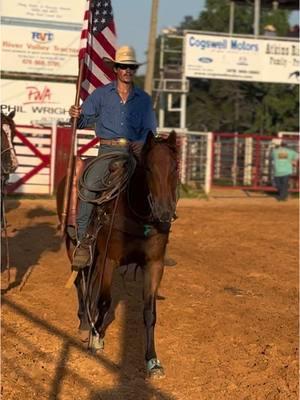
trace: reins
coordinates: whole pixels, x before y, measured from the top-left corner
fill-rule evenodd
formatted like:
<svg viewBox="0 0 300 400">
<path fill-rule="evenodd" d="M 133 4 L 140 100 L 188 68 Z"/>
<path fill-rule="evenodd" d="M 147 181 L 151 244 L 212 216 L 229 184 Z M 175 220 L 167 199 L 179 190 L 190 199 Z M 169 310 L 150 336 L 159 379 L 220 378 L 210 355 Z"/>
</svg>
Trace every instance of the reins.
<svg viewBox="0 0 300 400">
<path fill-rule="evenodd" d="M 8 177 L 10 173 L 14 172 L 18 165 L 15 150 L 12 144 L 12 134 L 15 129 L 14 123 L 9 121 L 5 115 L 1 113 L 1 147 L 3 144 L 3 140 L 2 135 L 4 136 L 8 147 L 1 149 L 1 229 L 4 233 L 5 243 L 6 259 L 6 263 L 5 270 L 7 270 L 7 284 L 9 288 L 10 282 L 10 260 L 9 245 L 7 227 L 6 213 L 5 206 L 5 184 Z M 12 155 L 7 167 L 5 167 L 2 156 L 8 152 Z M 8 125 L 10 130 L 9 132 L 4 128 L 4 124 Z"/>
<path fill-rule="evenodd" d="M 5 240 L 6 258 L 6 263 L 5 270 L 7 270 L 7 285 L 9 288 L 10 282 L 10 262 L 9 245 L 8 241 L 7 224 L 5 213 L 5 197 L 4 190 L 3 188 L 4 184 L 2 181 L 3 178 L 1 176 L 1 196 L 2 194 L 1 203 L 1 228 L 3 229 L 4 233 Z"/>
<path fill-rule="evenodd" d="M 113 212 L 110 221 L 108 233 L 106 239 L 104 255 L 100 271 L 100 280 L 96 295 L 96 302 L 100 292 L 105 271 L 106 260 L 116 212 L 120 195 L 126 188 L 136 166 L 136 160 L 133 158 L 121 152 L 113 152 L 115 153 L 103 154 L 91 161 L 85 169 L 79 181 L 79 189 L 78 196 L 81 201 L 87 201 L 95 204 L 99 206 L 103 205 L 108 202 L 114 200 Z M 116 168 L 115 171 L 109 172 L 101 181 L 100 187 L 97 187 L 97 190 L 88 186 L 87 181 L 87 176 L 89 172 L 100 159 L 108 159 L 111 165 L 118 162 L 127 162 L 127 168 Z M 94 322 L 97 318 L 96 315 L 94 319 L 91 314 L 90 298 L 91 298 L 90 286 L 92 274 L 92 269 L 89 265 L 87 280 L 84 272 L 82 269 L 82 277 L 81 281 L 85 307 L 89 323 L 91 328 L 90 335 L 92 331 L 97 336 L 97 330 Z M 100 192 L 94 200 L 89 199 L 82 193 L 83 189 Z M 95 229 L 94 238 L 97 238 L 99 232 L 102 226 L 101 221 Z M 95 249 L 95 241 L 94 239 L 92 255 L 91 259 L 93 260 L 93 256 Z"/>
<path fill-rule="evenodd" d="M 103 260 L 100 271 L 100 275 L 99 284 L 97 287 L 97 292 L 95 298 L 95 303 L 98 299 L 99 293 L 100 293 L 104 275 L 107 256 L 109 244 L 111 236 L 114 223 L 114 220 L 118 204 L 119 198 L 121 190 L 114 199 L 114 206 L 112 216 L 110 223 L 105 245 L 105 248 Z M 91 326 L 91 330 L 89 334 L 91 337 L 92 330 L 96 336 L 99 336 L 93 320 L 91 315 L 90 308 L 88 302 L 91 296 L 91 292 L 86 289 L 90 287 L 91 272 L 91 268 L 90 266 L 87 280 L 85 283 L 85 277 L 82 269 L 82 289 L 84 297 L 84 301 L 90 326 Z M 96 235 L 97 236 L 100 229 L 98 229 Z M 98 318 L 95 316 L 94 320 Z"/>
</svg>

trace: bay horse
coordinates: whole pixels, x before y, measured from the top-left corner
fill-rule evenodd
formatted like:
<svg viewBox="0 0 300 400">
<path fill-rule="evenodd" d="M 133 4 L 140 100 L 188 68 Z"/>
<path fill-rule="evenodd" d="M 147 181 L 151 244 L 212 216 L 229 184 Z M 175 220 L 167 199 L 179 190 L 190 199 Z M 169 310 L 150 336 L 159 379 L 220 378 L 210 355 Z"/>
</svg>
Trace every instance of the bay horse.
<svg viewBox="0 0 300 400">
<path fill-rule="evenodd" d="M 1 112 L 1 231 L 3 229 L 6 240 L 6 268 L 9 273 L 9 254 L 7 232 L 7 227 L 5 213 L 5 204 L 6 186 L 9 179 L 10 174 L 14 172 L 17 169 L 18 165 L 17 157 L 13 143 L 13 140 L 16 133 L 16 128 L 15 123 L 13 119 L 15 116 L 15 110 L 6 115 Z M 9 281 L 9 275 L 8 278 Z"/>
<path fill-rule="evenodd" d="M 96 229 L 95 240 L 94 260 L 91 268 L 84 268 L 77 277 L 75 283 L 77 290 L 79 307 L 78 316 L 80 321 L 79 330 L 83 331 L 89 330 L 89 348 L 94 351 L 103 349 L 105 332 L 109 324 L 108 312 L 112 303 L 111 288 L 114 268 L 118 266 L 134 264 L 140 267 L 143 273 L 143 298 L 144 306 L 143 313 L 146 336 L 146 345 L 145 358 L 147 375 L 151 378 L 164 376 L 164 369 L 157 357 L 155 346 L 154 334 L 156 321 L 156 296 L 164 271 L 164 258 L 170 230 L 171 224 L 175 215 L 177 200 L 177 187 L 178 179 L 176 134 L 174 130 L 167 138 L 157 138 L 150 131 L 143 147 L 138 161 L 127 186 L 124 190 L 120 190 L 114 200 L 108 200 L 104 207 L 95 207 L 95 213 L 93 221 L 97 220 L 97 210 L 101 209 L 100 216 L 100 229 Z M 120 162 L 114 163 L 112 175 L 115 171 L 122 171 L 121 175 L 128 174 L 128 168 L 132 155 L 126 160 L 123 155 Z M 75 244 L 67 235 L 66 242 L 69 258 L 71 259 Z M 57 196 L 58 214 L 62 211 L 62 190 L 58 190 Z"/>
</svg>

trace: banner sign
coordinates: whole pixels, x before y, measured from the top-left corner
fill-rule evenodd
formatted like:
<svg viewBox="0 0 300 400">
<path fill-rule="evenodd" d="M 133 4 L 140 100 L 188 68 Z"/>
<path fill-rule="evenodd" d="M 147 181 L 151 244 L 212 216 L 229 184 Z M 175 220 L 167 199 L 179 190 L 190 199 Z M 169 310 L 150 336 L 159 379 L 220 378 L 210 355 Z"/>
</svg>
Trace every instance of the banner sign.
<svg viewBox="0 0 300 400">
<path fill-rule="evenodd" d="M 85 1 L 67 0 L 62 1 L 60 0 L 7 0 L 1 2 L 1 15 L 7 17 L 17 19 L 17 18 L 48 21 L 59 23 L 59 22 L 68 23 L 82 23 L 83 14 L 84 14 Z"/>
<path fill-rule="evenodd" d="M 72 76 L 77 76 L 78 72 L 78 54 L 80 39 L 80 32 L 48 28 L 5 25 L 1 25 L 2 41 L 1 50 L 2 54 L 1 71 L 29 73 L 35 73 Z"/>
<path fill-rule="evenodd" d="M 52 121 L 61 122 L 68 122 L 70 118 L 68 112 L 70 106 L 74 103 L 76 88 L 76 84 L 56 83 L 52 82 L 13 80 L 1 79 L 1 110 L 6 114 L 13 110 L 17 111 L 14 120 L 17 125 L 51 125 Z"/>
<path fill-rule="evenodd" d="M 299 42 L 295 41 L 265 39 L 259 38 L 255 39 L 244 37 L 222 36 L 192 33 L 185 34 L 185 60 L 184 71 L 186 77 L 195 78 L 216 79 L 246 81 L 300 84 L 300 72 Z"/>
</svg>

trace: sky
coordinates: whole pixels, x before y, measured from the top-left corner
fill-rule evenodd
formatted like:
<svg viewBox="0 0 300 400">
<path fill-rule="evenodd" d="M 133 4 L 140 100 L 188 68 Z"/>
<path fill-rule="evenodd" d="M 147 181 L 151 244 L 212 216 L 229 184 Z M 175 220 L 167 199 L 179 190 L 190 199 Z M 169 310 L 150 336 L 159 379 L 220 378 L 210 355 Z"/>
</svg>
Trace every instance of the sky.
<svg viewBox="0 0 300 400">
<path fill-rule="evenodd" d="M 148 45 L 148 35 L 150 23 L 152 0 L 112 0 L 112 4 L 117 33 L 118 39 L 118 46 L 126 44 L 133 46 L 136 51 L 138 62 L 146 62 L 146 52 Z M 163 28 L 179 25 L 183 20 L 185 16 L 190 15 L 196 18 L 204 8 L 205 0 L 160 0 L 158 12 L 157 34 L 159 34 Z M 143 66 L 139 72 L 143 74 Z"/>
<path fill-rule="evenodd" d="M 150 26 L 151 8 L 152 0 L 112 0 L 112 4 L 118 39 L 118 46 L 126 44 L 133 46 L 136 51 L 138 62 L 146 62 L 146 52 L 148 45 L 148 34 Z M 157 36 L 163 28 L 178 26 L 183 21 L 185 16 L 192 15 L 195 19 L 204 8 L 206 0 L 159 0 Z M 299 13 L 293 13 L 292 22 L 294 24 L 298 23 Z M 143 74 L 145 71 L 144 67 L 141 67 L 138 73 Z"/>
</svg>

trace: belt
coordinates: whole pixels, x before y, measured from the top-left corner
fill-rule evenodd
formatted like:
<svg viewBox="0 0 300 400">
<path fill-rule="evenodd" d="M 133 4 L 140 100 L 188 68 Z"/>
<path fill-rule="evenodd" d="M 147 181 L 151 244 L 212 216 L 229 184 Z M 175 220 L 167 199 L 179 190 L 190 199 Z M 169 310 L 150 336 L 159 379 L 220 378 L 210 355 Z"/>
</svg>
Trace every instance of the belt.
<svg viewBox="0 0 300 400">
<path fill-rule="evenodd" d="M 124 147 L 129 145 L 130 142 L 126 139 L 125 138 L 113 139 L 104 139 L 100 138 L 100 145 L 103 144 L 105 145 L 118 146 Z"/>
</svg>

